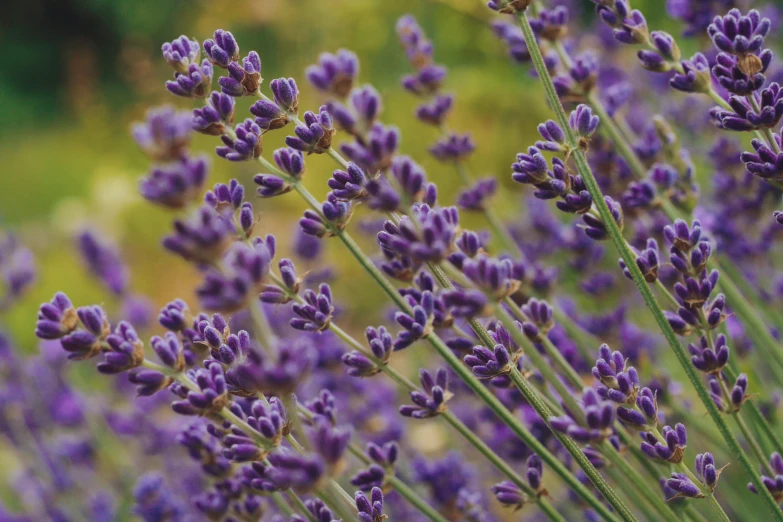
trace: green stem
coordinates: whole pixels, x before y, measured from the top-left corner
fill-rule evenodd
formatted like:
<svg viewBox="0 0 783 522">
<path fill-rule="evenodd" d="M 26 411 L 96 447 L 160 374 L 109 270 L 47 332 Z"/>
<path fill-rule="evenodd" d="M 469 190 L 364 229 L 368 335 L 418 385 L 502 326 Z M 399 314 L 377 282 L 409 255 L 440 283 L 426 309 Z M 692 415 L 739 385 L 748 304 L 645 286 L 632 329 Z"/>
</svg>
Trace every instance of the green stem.
<svg viewBox="0 0 783 522">
<path fill-rule="evenodd" d="M 622 519 L 628 521 L 633 521 L 637 520 L 617 494 L 606 482 L 600 474 L 593 466 L 582 451 L 571 438 L 551 428 L 549 420 L 552 415 L 547 405 L 542 401 L 537 392 L 516 367 L 512 367 L 509 375 L 516 386 L 525 398 L 547 425 L 555 436 L 571 455 L 603 496 L 614 508 Z"/>
<path fill-rule="evenodd" d="M 755 438 L 745 422 L 740 415 L 738 411 L 733 414 L 735 422 L 745 438 L 747 443 L 759 461 L 760 465 L 762 466 L 769 476 L 774 477 L 777 473 L 772 468 L 766 456 Z"/>
<path fill-rule="evenodd" d="M 517 473 L 499 456 L 455 416 L 448 411 L 439 416 L 450 425 L 494 465 L 496 469 L 533 498 L 535 498 L 535 493 L 521 476 Z M 400 386 L 407 391 L 413 391 L 418 388 L 408 379 L 386 363 L 377 359 L 371 352 L 349 334 L 340 328 L 336 323 L 331 322 L 329 328 L 347 344 L 372 360 L 383 372 Z M 563 518 L 546 499 L 542 499 L 538 502 L 541 509 L 552 522 L 563 522 Z M 279 286 L 283 287 L 280 278 L 275 274 L 270 272 L 270 278 Z M 293 298 L 302 303 L 302 298 L 297 295 Z"/>
<path fill-rule="evenodd" d="M 646 500 L 650 503 L 663 519 L 672 522 L 679 522 L 679 519 L 666 503 L 658 488 L 651 488 L 637 470 L 631 466 L 627 461 L 608 441 L 604 441 L 599 446 L 602 452 L 615 467 L 620 470 L 625 478 L 631 483 L 633 487 L 643 495 Z"/>
<path fill-rule="evenodd" d="M 448 522 L 446 518 L 431 506 L 414 491 L 401 480 L 392 473 L 386 473 L 385 482 L 395 490 L 413 506 L 421 512 L 430 520 L 434 522 Z M 364 464 L 371 464 L 372 462 L 357 444 L 353 443 L 349 443 L 348 450 L 351 453 Z"/>
<path fill-rule="evenodd" d="M 783 443 L 777 430 L 773 429 L 767 420 L 763 415 L 755 402 L 751 399 L 744 403 L 741 411 L 748 411 L 753 421 L 754 425 L 761 429 L 761 430 L 772 444 L 777 452 L 783 454 Z M 738 374 L 731 365 L 724 368 L 724 372 L 727 378 L 731 381 L 736 381 Z"/>
<path fill-rule="evenodd" d="M 634 254 L 627 245 L 611 214 L 583 152 L 579 150 L 576 138 L 568 123 L 567 117 L 558 97 L 525 12 L 517 12 L 516 17 L 522 30 L 536 70 L 543 84 L 547 99 L 559 124 L 563 129 L 570 145 L 574 150 L 573 156 L 579 172 L 591 196 L 612 241 L 624 260 L 641 294 L 668 342 L 711 417 L 721 433 L 731 451 L 741 463 L 775 519 L 783 522 L 783 513 L 775 500 L 763 484 L 759 474 L 746 455 L 710 397 L 709 393 L 692 366 L 676 335 L 669 324 L 637 265 Z"/>
</svg>

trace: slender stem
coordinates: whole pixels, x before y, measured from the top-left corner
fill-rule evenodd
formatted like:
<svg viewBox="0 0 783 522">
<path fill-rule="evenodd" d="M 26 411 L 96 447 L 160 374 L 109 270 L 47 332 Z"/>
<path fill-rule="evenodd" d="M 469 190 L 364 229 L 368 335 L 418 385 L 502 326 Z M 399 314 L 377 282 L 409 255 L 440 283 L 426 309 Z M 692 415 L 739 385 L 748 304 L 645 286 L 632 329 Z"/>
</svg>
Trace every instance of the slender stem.
<svg viewBox="0 0 783 522">
<path fill-rule="evenodd" d="M 401 480 L 392 473 L 388 473 L 384 479 L 386 483 L 394 489 L 414 507 L 424 514 L 428 519 L 434 522 L 448 522 L 446 518 L 431 506 L 414 491 Z M 364 464 L 371 464 L 372 462 L 356 443 L 350 442 L 347 450 Z"/>
<path fill-rule="evenodd" d="M 783 443 L 777 430 L 773 429 L 767 420 L 763 415 L 755 402 L 751 399 L 744 403 L 741 411 L 748 411 L 754 423 L 766 436 L 772 444 L 777 452 L 783 454 Z M 724 372 L 727 378 L 731 381 L 735 381 L 738 375 L 731 365 L 724 368 Z"/>
<path fill-rule="evenodd" d="M 609 235 L 628 267 L 633 279 L 655 319 L 707 410 L 732 452 L 741 463 L 776 520 L 783 521 L 783 513 L 775 500 L 763 484 L 759 474 L 742 449 L 712 400 L 709 393 L 692 366 L 676 335 L 670 326 L 635 261 L 635 256 L 625 242 L 614 220 L 582 151 L 578 149 L 576 137 L 570 127 L 535 38 L 525 12 L 517 12 L 516 17 L 522 30 L 536 70 L 543 84 L 547 99 L 571 146 L 575 149 L 573 155 L 579 172 L 596 206 Z"/>
<path fill-rule="evenodd" d="M 533 498 L 535 497 L 535 493 L 520 475 L 515 472 L 510 466 L 455 416 L 448 411 L 440 416 L 481 453 L 505 476 Z M 335 323 L 331 322 L 329 328 L 345 342 L 350 346 L 374 361 L 382 371 L 404 389 L 411 391 L 418 389 L 413 383 L 390 366 L 377 359 L 372 353 Z M 546 499 L 541 499 L 538 503 L 548 518 L 554 522 L 565 521 L 562 517 Z M 270 272 L 271 279 L 277 284 L 282 286 L 282 282 L 276 274 Z M 302 302 L 302 297 L 297 295 L 295 299 Z"/>
<path fill-rule="evenodd" d="M 426 339 L 452 369 L 468 386 L 512 431 L 525 444 L 534 452 L 588 504 L 606 520 L 616 521 L 617 517 L 601 502 L 553 454 L 549 452 L 519 420 L 493 393 L 485 387 L 435 333 L 428 335 Z M 336 235 L 367 272 L 379 285 L 400 310 L 412 314 L 412 309 L 383 274 L 363 252 L 347 232 L 339 231 Z M 299 183 L 295 183 L 294 188 L 316 212 L 320 212 L 320 203 Z M 275 172 L 281 172 L 267 161 L 259 158 L 260 162 Z M 593 467 L 581 452 L 577 452 L 588 466 Z M 598 480 L 604 480 L 595 472 Z M 605 489 L 611 490 L 607 484 Z M 627 508 L 621 511 L 627 512 Z"/>
<path fill-rule="evenodd" d="M 276 491 L 271 495 L 272 501 L 279 511 L 288 517 L 293 516 L 294 511 L 279 491 Z M 302 507 L 305 510 L 301 513 L 311 522 L 318 522 L 313 520 L 309 510 L 305 506 L 302 502 Z M 294 495 L 299 502 L 303 501 L 298 496 Z M 291 501 L 296 505 L 296 501 Z"/>
<path fill-rule="evenodd" d="M 772 468 L 766 456 L 745 422 L 739 414 L 739 412 L 736 412 L 732 415 L 738 427 L 742 433 L 751 449 L 768 475 L 772 477 L 776 476 L 777 474 Z"/>
<path fill-rule="evenodd" d="M 623 520 L 633 521 L 637 519 L 593 466 L 582 451 L 571 438 L 551 428 L 549 421 L 552 413 L 547 406 L 541 399 L 536 391 L 514 366 L 508 374 L 518 389 L 547 425 L 555 436 L 571 455 L 608 502 L 612 505 Z"/>
<path fill-rule="evenodd" d="M 624 476 L 647 500 L 664 519 L 670 522 L 679 522 L 679 519 L 667 504 L 658 489 L 650 487 L 636 469 L 632 467 L 622 455 L 608 441 L 604 441 L 599 446 L 602 452 L 614 466 L 618 468 Z"/>
</svg>

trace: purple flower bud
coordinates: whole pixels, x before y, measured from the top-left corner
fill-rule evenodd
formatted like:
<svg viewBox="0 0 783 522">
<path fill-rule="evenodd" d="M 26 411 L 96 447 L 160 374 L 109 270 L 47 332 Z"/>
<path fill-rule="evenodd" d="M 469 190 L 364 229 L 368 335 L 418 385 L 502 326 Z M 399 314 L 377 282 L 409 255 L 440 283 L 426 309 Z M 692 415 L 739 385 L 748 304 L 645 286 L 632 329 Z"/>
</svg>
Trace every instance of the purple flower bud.
<svg viewBox="0 0 783 522">
<path fill-rule="evenodd" d="M 308 80 L 316 89 L 340 98 L 347 96 L 351 89 L 358 72 L 359 66 L 357 56 L 352 52 L 341 48 L 336 54 L 322 53 L 319 57 L 318 64 L 309 66 L 306 70 Z"/>
<path fill-rule="evenodd" d="M 154 166 L 147 176 L 140 181 L 139 190 L 142 196 L 149 201 L 166 207 L 178 209 L 184 207 L 198 198 L 202 189 L 207 176 L 208 164 L 206 156 L 200 156 L 193 159 L 185 157 L 179 161 L 162 166 Z"/>
<path fill-rule="evenodd" d="M 385 126 L 379 123 L 375 123 L 370 128 L 366 136 L 349 143 L 341 144 L 340 150 L 348 159 L 358 165 L 367 172 L 373 174 L 388 169 L 393 157 L 397 152 L 400 138 L 398 129 L 393 126 Z"/>
<path fill-rule="evenodd" d="M 492 351 L 482 345 L 475 346 L 471 355 L 465 356 L 464 361 L 479 379 L 491 379 L 500 375 L 507 374 L 511 369 L 511 356 L 505 347 L 501 344 L 497 344 Z"/>
<path fill-rule="evenodd" d="M 187 72 L 190 65 L 198 64 L 200 53 L 200 45 L 197 39 L 190 40 L 186 35 L 182 35 L 171 42 L 167 42 L 162 45 L 162 53 L 165 60 L 173 67 L 176 72 L 181 73 Z"/>
<path fill-rule="evenodd" d="M 710 66 L 706 57 L 702 53 L 697 53 L 689 60 L 685 60 L 681 62 L 682 72 L 675 73 L 670 80 L 670 86 L 675 89 L 684 92 L 706 92 L 710 89 L 712 81 L 710 71 Z"/>
<path fill-rule="evenodd" d="M 242 123 L 236 126 L 235 131 L 235 138 L 225 134 L 221 135 L 221 139 L 224 145 L 216 148 L 217 155 L 230 161 L 246 161 L 260 156 L 262 151 L 262 131 L 261 127 L 248 118 Z"/>
<path fill-rule="evenodd" d="M 276 150 L 273 155 L 274 160 L 276 164 L 282 171 L 296 179 L 301 179 L 305 171 L 304 157 L 301 151 L 290 148 L 282 148 Z"/>
<path fill-rule="evenodd" d="M 271 101 L 263 100 L 258 100 L 250 107 L 250 111 L 255 117 L 254 121 L 262 130 L 273 130 L 283 128 L 289 121 L 289 116 L 281 107 Z"/>
<path fill-rule="evenodd" d="M 702 454 L 697 454 L 695 461 L 695 469 L 697 475 L 704 485 L 710 489 L 710 491 L 714 491 L 721 471 L 716 469 L 713 455 L 707 452 Z"/>
<path fill-rule="evenodd" d="M 416 117 L 423 122 L 434 126 L 438 126 L 442 125 L 449 113 L 453 105 L 453 96 L 440 94 L 435 96 L 432 100 L 419 106 L 416 111 Z"/>
<path fill-rule="evenodd" d="M 207 205 L 203 205 L 193 213 L 188 220 L 174 220 L 174 233 L 164 238 L 163 245 L 166 249 L 181 256 L 187 260 L 198 262 L 210 263 L 220 258 L 231 243 L 230 235 L 235 233 L 233 226 L 230 222 Z"/>
<path fill-rule="evenodd" d="M 191 115 L 185 111 L 177 112 L 170 106 L 165 106 L 148 110 L 145 123 L 134 123 L 132 130 L 133 136 L 142 151 L 155 161 L 171 161 L 181 158 L 190 142 L 191 134 Z"/>
<path fill-rule="evenodd" d="M 662 433 L 663 441 L 659 441 L 653 432 L 641 433 L 642 438 L 641 449 L 648 457 L 655 459 L 662 460 L 677 464 L 683 461 L 684 454 L 684 450 L 687 445 L 687 432 L 683 424 L 677 424 L 674 429 L 670 426 L 664 426 Z"/>
<path fill-rule="evenodd" d="M 36 336 L 42 339 L 59 339 L 75 330 L 78 325 L 79 318 L 75 308 L 66 294 L 59 292 L 54 296 L 50 302 L 42 304 L 39 308 L 35 332 Z"/>
<path fill-rule="evenodd" d="M 183 371 L 185 364 L 183 347 L 177 336 L 171 332 L 167 332 L 163 337 L 155 336 L 150 339 L 150 344 L 162 363 L 168 367 L 176 371 Z"/>
<path fill-rule="evenodd" d="M 445 67 L 435 64 L 429 64 L 424 66 L 415 73 L 405 76 L 402 81 L 402 87 L 413 94 L 420 96 L 426 96 L 436 93 L 440 88 L 447 72 Z"/>
<path fill-rule="evenodd" d="M 578 442 L 586 443 L 590 442 L 595 443 L 602 441 L 612 435 L 612 425 L 615 419 L 615 408 L 613 402 L 604 402 L 596 392 L 589 388 L 585 388 L 582 395 L 582 415 L 585 420 L 583 425 L 574 418 L 569 411 L 565 416 L 549 418 L 549 423 L 552 428 L 569 436 Z"/>
<path fill-rule="evenodd" d="M 383 495 L 382 490 L 378 487 L 372 487 L 371 494 L 369 500 L 363 491 L 356 492 L 355 497 L 355 502 L 360 522 L 381 522 L 387 518 L 383 513 Z"/>
<path fill-rule="evenodd" d="M 223 93 L 235 97 L 255 95 L 258 90 L 262 80 L 261 75 L 261 62 L 260 57 L 257 52 L 251 51 L 242 61 L 241 66 L 238 61 L 233 61 L 227 64 L 227 71 L 230 76 L 225 76 L 218 79 L 218 83 Z"/>
<path fill-rule="evenodd" d="M 461 161 L 468 157 L 475 149 L 475 145 L 470 134 L 459 135 L 451 132 L 449 135 L 439 141 L 429 149 L 430 153 L 440 161 Z"/>
<path fill-rule="evenodd" d="M 213 71 L 213 67 L 209 60 L 204 59 L 199 67 L 197 63 L 190 64 L 186 70 L 181 72 L 175 72 L 174 76 L 174 80 L 170 80 L 165 83 L 166 89 L 174 95 L 189 98 L 205 98 L 210 91 L 212 83 Z"/>
<path fill-rule="evenodd" d="M 585 232 L 589 238 L 596 240 L 604 240 L 608 238 L 608 234 L 605 223 L 599 218 L 591 214 L 585 214 L 581 217 L 586 225 Z M 621 231 L 623 228 L 623 214 L 621 205 L 608 196 L 603 197 L 617 226 Z"/>
<path fill-rule="evenodd" d="M 754 100 L 759 109 L 754 108 L 744 97 L 732 96 L 727 100 L 732 110 L 728 110 L 717 107 L 711 111 L 711 116 L 718 127 L 730 131 L 748 131 L 776 127 L 783 115 L 783 93 L 778 83 L 772 83 L 758 94 L 753 94 Z"/>
<path fill-rule="evenodd" d="M 710 347 L 706 336 L 702 336 L 698 346 L 692 343 L 687 346 L 692 356 L 691 361 L 696 368 L 704 373 L 713 374 L 718 374 L 727 363 L 729 358 L 729 350 L 725 335 L 719 334 L 715 340 L 714 347 Z"/>
<path fill-rule="evenodd" d="M 674 497 L 703 498 L 704 496 L 701 492 L 700 488 L 690 480 L 690 479 L 687 475 L 680 473 L 672 473 L 671 478 L 666 480 L 666 486 L 678 493 Z"/>
<path fill-rule="evenodd" d="M 327 183 L 332 192 L 337 199 L 347 200 L 362 199 L 368 195 L 364 187 L 367 178 L 364 172 L 360 167 L 353 163 L 349 163 L 348 167 L 345 171 L 339 170 L 335 170 Z"/>
<path fill-rule="evenodd" d="M 128 379 L 132 384 L 136 385 L 136 390 L 137 396 L 150 396 L 170 386 L 175 381 L 163 374 L 156 371 L 141 368 L 134 370 L 129 373 Z"/>
<path fill-rule="evenodd" d="M 737 56 L 740 61 L 742 73 L 753 74 L 759 71 L 758 55 L 762 50 L 763 43 L 771 27 L 771 21 L 767 18 L 762 18 L 757 10 L 750 10 L 747 15 L 742 15 L 739 9 L 731 9 L 724 17 L 716 16 L 712 23 L 707 27 L 707 32 L 716 48 L 724 52 Z"/>
<path fill-rule="evenodd" d="M 383 250 L 394 255 L 410 256 L 416 261 L 427 261 L 438 262 L 445 258 L 452 248 L 459 222 L 459 217 L 457 209 L 453 207 L 431 208 L 423 203 L 414 206 L 412 216 L 404 216 L 398 224 L 387 221 L 384 225 L 384 230 L 378 233 L 377 239 Z"/>
<path fill-rule="evenodd" d="M 493 485 L 490 489 L 500 504 L 506 507 L 509 507 L 517 510 L 521 509 L 528 500 L 520 488 L 509 480 Z"/>
<path fill-rule="evenodd" d="M 334 311 L 334 307 L 332 303 L 332 297 L 330 288 L 326 283 L 322 283 L 317 294 L 311 289 L 306 289 L 303 295 L 306 304 L 293 303 L 293 312 L 299 317 L 291 319 L 290 326 L 298 330 L 307 331 L 323 331 L 329 327 Z"/>
<path fill-rule="evenodd" d="M 751 144 L 755 150 L 755 154 L 751 152 L 742 152 L 741 159 L 748 171 L 755 175 L 765 179 L 778 180 L 783 178 L 783 153 L 778 153 L 768 146 L 765 141 L 757 139 L 752 139 Z M 779 150 L 783 141 L 780 134 L 774 134 L 774 140 Z"/>
<path fill-rule="evenodd" d="M 230 32 L 219 29 L 214 32 L 213 39 L 209 39 L 204 42 L 204 52 L 212 63 L 226 69 L 230 63 L 239 60 L 239 47 L 233 36 Z"/>
<path fill-rule="evenodd" d="M 290 136 L 286 137 L 286 144 L 292 148 L 310 154 L 314 153 L 319 154 L 325 153 L 331 146 L 332 138 L 336 131 L 333 126 L 332 118 L 329 113 L 326 106 L 322 106 L 319 110 L 318 115 L 308 110 L 304 115 L 304 125 L 299 125 L 294 129 L 296 137 Z"/>
<path fill-rule="evenodd" d="M 461 209 L 469 211 L 483 211 L 486 207 L 488 202 L 496 192 L 497 188 L 497 181 L 493 178 L 486 178 L 477 181 L 474 185 L 466 189 L 460 193 L 457 199 L 457 204 Z"/>
<path fill-rule="evenodd" d="M 246 306 L 251 300 L 268 274 L 273 256 L 273 252 L 268 243 L 269 239 L 255 237 L 251 245 L 240 242 L 234 243 L 224 257 L 221 270 L 211 270 L 205 273 L 203 282 L 196 291 L 202 305 L 205 309 L 226 312 L 231 312 Z"/>
<path fill-rule="evenodd" d="M 298 110 L 298 100 L 299 92 L 295 80 L 292 78 L 281 78 L 270 81 L 270 89 L 272 90 L 275 103 L 286 111 L 292 113 L 296 113 Z"/>
<path fill-rule="evenodd" d="M 204 196 L 204 202 L 222 214 L 232 214 L 241 207 L 244 197 L 244 187 L 235 179 L 231 179 L 229 184 L 221 183 L 215 184 L 212 190 L 207 192 Z"/>
<path fill-rule="evenodd" d="M 422 419 L 434 417 L 447 409 L 446 403 L 453 395 L 448 389 L 448 379 L 446 370 L 442 368 L 436 372 L 435 376 L 426 370 L 420 369 L 420 380 L 422 387 L 421 391 L 416 390 L 410 393 L 410 397 L 414 404 L 401 406 L 399 410 L 401 415 L 416 419 Z"/>
<path fill-rule="evenodd" d="M 158 318 L 159 323 L 165 328 L 171 331 L 176 332 L 183 330 L 191 325 L 193 321 L 186 303 L 180 299 L 176 299 L 165 306 L 161 311 Z"/>
<path fill-rule="evenodd" d="M 187 371 L 187 375 L 198 387 L 200 391 L 192 391 L 182 388 L 176 393 L 184 399 L 172 403 L 172 409 L 177 413 L 183 415 L 201 415 L 217 413 L 227 405 L 228 400 L 226 380 L 222 367 L 218 364 L 214 364 L 207 368 Z M 173 387 L 180 388 L 180 384 L 175 382 Z"/>
<path fill-rule="evenodd" d="M 227 128 L 233 126 L 234 122 L 235 106 L 234 98 L 225 94 L 215 91 L 213 91 L 207 100 L 207 105 L 201 108 L 193 110 L 192 129 L 203 134 L 217 136 L 224 134 Z"/>
</svg>

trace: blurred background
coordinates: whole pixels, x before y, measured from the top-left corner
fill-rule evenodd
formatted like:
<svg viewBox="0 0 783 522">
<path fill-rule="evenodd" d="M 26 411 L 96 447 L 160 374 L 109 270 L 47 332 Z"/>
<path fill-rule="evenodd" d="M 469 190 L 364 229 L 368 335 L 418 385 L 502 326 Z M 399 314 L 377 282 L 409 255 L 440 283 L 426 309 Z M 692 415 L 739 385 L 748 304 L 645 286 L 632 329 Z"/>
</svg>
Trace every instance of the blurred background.
<svg viewBox="0 0 783 522">
<path fill-rule="evenodd" d="M 148 107 L 166 104 L 190 110 L 203 102 L 172 97 L 162 86 L 171 73 L 160 52 L 161 44 L 182 34 L 203 41 L 219 27 L 234 32 L 243 52 L 256 49 L 261 56 L 265 81 L 284 76 L 295 77 L 301 89 L 300 111 L 316 109 L 322 100 L 304 79 L 303 71 L 321 52 L 347 48 L 357 53 L 361 63 L 359 84 L 372 83 L 381 94 L 385 105 L 381 120 L 399 126 L 402 136 L 401 152 L 419 160 L 438 187 L 443 201 L 453 201 L 457 188 L 452 168 L 433 159 L 426 151 L 436 138 L 435 130 L 416 121 L 413 110 L 419 101 L 400 88 L 400 77 L 411 69 L 395 37 L 395 21 L 404 14 L 413 13 L 434 44 L 436 60 L 450 67 L 444 90 L 456 94 L 456 106 L 449 123 L 455 129 L 471 133 L 478 147 L 469 165 L 476 176 L 494 174 L 505 191 L 503 216 L 519 215 L 523 190 L 512 185 L 509 174 L 514 155 L 537 139 L 536 125 L 550 116 L 538 84 L 524 67 L 512 62 L 488 25 L 493 16 L 480 0 L 235 0 L 231 2 L 146 0 L 9 0 L 0 5 L 0 228 L 13 232 L 34 253 L 38 280 L 15 307 L 0 313 L 0 323 L 18 351 L 34 356 L 40 348 L 33 334 L 37 307 L 61 289 L 76 303 L 100 303 L 116 315 L 123 304 L 88 273 L 78 254 L 74 237 L 83 230 L 93 230 L 116 246 L 130 270 L 130 292 L 147 299 L 153 311 L 179 296 L 194 305 L 198 274 L 188 263 L 164 251 L 159 240 L 171 229 L 172 213 L 141 200 L 137 185 L 150 163 L 138 150 L 129 132 L 132 122 L 142 120 Z M 382 313 L 380 292 L 336 244 L 327 244 L 326 257 L 337 274 L 332 287 L 341 310 L 340 323 L 358 335 Z M 275 233 L 285 253 L 304 206 L 295 196 L 253 202 L 261 217 L 256 233 Z M 237 177 L 250 191 L 256 164 L 221 162 L 212 154 L 214 139 L 196 134 L 194 149 L 210 154 L 211 164 L 208 186 Z M 333 166 L 328 157 L 309 157 L 305 184 L 318 197 L 323 197 Z M 634 5 L 646 13 L 650 26 L 678 33 L 678 25 L 667 18 L 660 0 L 635 0 Z M 74 371 L 76 383 L 85 390 L 108 386 L 89 364 Z M 591 3 L 586 1 L 572 3 L 576 15 L 587 28 L 595 22 Z M 4 487 L 11 473 L 0 473 L 0 499 L 13 506 L 12 489 Z M 264 139 L 267 152 L 281 146 L 286 132 L 276 132 Z M 252 100 L 238 100 L 237 119 L 243 118 Z M 362 238 L 369 249 L 377 251 L 370 235 Z M 0 443 L 0 467 L 13 459 L 5 457 Z M 160 332 L 155 324 L 145 335 Z"/>
<path fill-rule="evenodd" d="M 170 213 L 142 201 L 136 187 L 149 165 L 128 133 L 132 122 L 142 119 L 148 106 L 173 104 L 182 109 L 198 106 L 198 102 L 173 97 L 162 87 L 171 70 L 159 54 L 161 44 L 183 34 L 203 41 L 218 27 L 233 31 L 244 50 L 256 49 L 261 55 L 265 80 L 290 75 L 300 82 L 302 109 L 315 109 L 321 101 L 303 79 L 304 67 L 316 61 L 319 53 L 344 47 L 357 52 L 361 62 L 360 83 L 371 82 L 381 93 L 385 104 L 383 120 L 401 127 L 403 152 L 419 160 L 448 200 L 457 190 L 449 184 L 453 169 L 438 163 L 425 151 L 436 138 L 434 130 L 417 122 L 413 113 L 417 100 L 400 88 L 399 79 L 410 68 L 395 36 L 395 21 L 405 13 L 413 13 L 435 44 L 437 60 L 450 67 L 445 89 L 457 95 L 451 126 L 472 133 L 478 147 L 470 162 L 475 175 L 495 174 L 507 190 L 516 191 L 507 175 L 513 155 L 533 140 L 536 123 L 549 116 L 538 87 L 524 68 L 508 60 L 504 45 L 489 30 L 490 13 L 479 0 L 405 0 L 390 2 L 375 0 L 268 0 L 223 2 L 126 0 L 5 1 L 0 9 L 0 147 L 3 187 L 0 193 L 0 224 L 16 233 L 33 252 L 39 265 L 38 283 L 3 320 L 24 350 L 36 351 L 33 329 L 37 306 L 60 288 L 78 302 L 105 302 L 111 298 L 81 265 L 74 247 L 73 235 L 87 227 L 115 242 L 131 269 L 131 290 L 148 296 L 157 307 L 177 296 L 190 298 L 196 275 L 186 262 L 165 253 L 158 241 L 169 229 Z M 286 240 L 302 208 L 297 197 L 257 201 L 262 212 L 260 230 Z M 338 293 L 358 301 L 345 304 L 347 314 L 360 313 L 362 301 L 376 297 L 351 261 L 338 259 L 339 249 L 332 249 L 338 266 L 345 266 L 356 277 L 338 278 Z M 258 170 L 249 165 L 214 160 L 208 184 L 237 177 L 247 185 Z M 327 158 L 311 157 L 306 183 L 312 192 L 323 197 L 332 166 Z M 668 27 L 662 9 L 644 9 L 653 27 Z M 587 24 L 594 22 L 590 2 L 575 2 Z M 211 152 L 215 142 L 207 136 L 196 136 L 196 149 Z M 280 146 L 285 133 L 272 133 L 265 141 L 266 151 Z M 251 101 L 240 100 L 236 114 L 241 115 Z M 635 2 L 641 10 L 658 2 Z"/>
</svg>

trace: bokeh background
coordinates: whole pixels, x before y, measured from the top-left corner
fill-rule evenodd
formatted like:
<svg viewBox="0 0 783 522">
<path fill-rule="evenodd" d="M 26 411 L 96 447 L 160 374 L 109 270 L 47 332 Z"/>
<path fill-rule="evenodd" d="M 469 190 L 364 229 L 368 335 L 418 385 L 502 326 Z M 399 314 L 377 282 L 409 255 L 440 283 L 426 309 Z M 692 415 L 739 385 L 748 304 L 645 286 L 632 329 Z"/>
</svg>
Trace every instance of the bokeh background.
<svg viewBox="0 0 783 522">
<path fill-rule="evenodd" d="M 37 306 L 58 290 L 64 291 L 77 303 L 100 303 L 116 313 L 121 303 L 92 277 L 80 260 L 73 239 L 81 229 L 95 230 L 115 244 L 131 270 L 131 291 L 147 297 L 155 310 L 178 296 L 195 304 L 193 293 L 199 276 L 187 263 L 163 251 L 159 239 L 169 231 L 172 214 L 141 200 L 136 186 L 149 164 L 130 137 L 129 128 L 151 105 L 172 104 L 183 110 L 199 103 L 173 97 L 162 87 L 171 70 L 160 55 L 160 44 L 183 34 L 203 41 L 217 28 L 232 30 L 244 52 L 253 48 L 261 54 L 265 81 L 282 76 L 294 76 L 301 88 L 300 110 L 317 108 L 321 100 L 303 79 L 303 70 L 323 52 L 346 48 L 356 51 L 361 62 L 360 83 L 373 83 L 384 99 L 383 121 L 397 125 L 402 133 L 401 151 L 416 158 L 438 184 L 443 201 L 451 201 L 458 190 L 452 169 L 431 159 L 426 150 L 436 138 L 434 130 L 417 122 L 413 111 L 418 101 L 401 89 L 399 80 L 410 68 L 395 36 L 395 21 L 405 13 L 413 13 L 435 44 L 437 60 L 450 68 L 445 89 L 457 96 L 450 123 L 453 128 L 471 132 L 478 148 L 469 165 L 476 175 L 495 174 L 504 190 L 500 211 L 505 217 L 518 216 L 525 203 L 521 188 L 512 186 L 509 166 L 515 154 L 536 140 L 535 126 L 550 116 L 538 84 L 525 68 L 509 61 L 504 46 L 489 29 L 490 13 L 480 0 L 239 0 L 229 2 L 148 0 L 6 0 L 0 10 L 0 227 L 12 231 L 35 253 L 38 279 L 17 306 L 1 315 L 0 321 L 20 350 L 33 355 L 40 349 L 33 333 Z M 384 312 L 381 294 L 355 262 L 330 243 L 325 256 L 338 275 L 332 285 L 341 309 L 340 322 L 358 335 Z M 282 197 L 253 203 L 261 218 L 256 232 L 276 234 L 284 251 L 304 207 L 297 197 Z M 254 165 L 224 162 L 213 156 L 209 185 L 235 177 L 251 188 Z M 334 168 L 328 157 L 310 157 L 305 185 L 320 198 L 326 193 L 326 180 Z M 665 15 L 661 0 L 635 0 L 634 5 L 645 12 L 652 27 L 678 32 L 678 26 Z M 90 365 L 73 373 L 85 390 L 106 386 Z M 594 23 L 591 3 L 572 2 L 585 27 Z M 7 483 L 13 464 L 0 473 L 0 499 L 13 503 Z M 196 135 L 194 148 L 210 153 L 215 143 L 210 137 Z M 277 132 L 265 139 L 265 149 L 271 151 L 281 145 L 286 132 Z M 251 101 L 239 100 L 236 114 L 244 114 Z M 14 459 L 3 457 L 0 443 L 0 468 Z M 362 239 L 369 248 L 374 248 L 371 236 Z M 565 288 L 577 285 L 565 277 Z M 654 108 L 661 100 L 649 100 Z"/>
<path fill-rule="evenodd" d="M 0 150 L 1 166 L 0 224 L 15 231 L 34 252 L 39 266 L 38 282 L 3 320 L 20 345 L 33 352 L 36 348 L 33 332 L 36 307 L 60 288 L 78 302 L 105 302 L 111 298 L 87 273 L 75 252 L 73 235 L 86 227 L 98 231 L 119 246 L 132 272 L 132 289 L 161 305 L 175 297 L 191 298 L 196 274 L 185 262 L 165 253 L 158 241 L 169 229 L 170 213 L 145 203 L 135 190 L 149 163 L 129 136 L 131 122 L 142 119 L 148 106 L 174 103 L 179 108 L 195 107 L 197 103 L 173 97 L 161 87 L 171 69 L 160 57 L 160 44 L 182 34 L 204 40 L 218 27 L 232 30 L 245 50 L 256 49 L 261 54 L 265 81 L 285 75 L 300 80 L 301 108 L 315 109 L 321 101 L 303 79 L 304 68 L 317 59 L 319 53 L 344 47 L 356 51 L 361 61 L 360 83 L 372 82 L 384 98 L 384 120 L 400 127 L 403 136 L 401 150 L 420 161 L 447 199 L 456 192 L 452 169 L 435 161 L 425 151 L 436 138 L 434 130 L 417 122 L 413 113 L 417 100 L 402 90 L 398 81 L 409 67 L 393 32 L 396 20 L 407 12 L 415 15 L 436 45 L 436 58 L 450 67 L 446 88 L 457 96 L 451 126 L 472 133 L 478 147 L 470 162 L 476 175 L 495 174 L 508 192 L 520 193 L 507 176 L 513 155 L 534 140 L 536 124 L 549 116 L 539 88 L 523 67 L 513 64 L 488 26 L 491 14 L 479 0 L 328 0 L 267 0 L 227 2 L 127 0 L 10 1 L 0 8 Z M 337 294 L 351 299 L 344 303 L 346 313 L 357 319 L 378 296 L 366 279 L 336 248 L 329 251 L 332 260 L 352 277 L 338 277 Z M 260 230 L 277 234 L 283 242 L 292 231 L 302 206 L 294 197 L 257 202 L 262 212 Z M 249 185 L 256 167 L 213 160 L 209 183 L 235 178 Z M 328 158 L 314 157 L 309 162 L 306 186 L 319 197 L 326 193 L 325 181 L 333 168 Z M 656 28 L 670 26 L 655 2 L 636 2 Z M 587 25 L 594 20 L 590 2 L 574 2 Z M 265 140 L 266 151 L 278 147 L 285 133 L 274 133 Z M 215 144 L 209 137 L 196 136 L 196 148 L 209 152 Z M 508 197 L 504 214 L 517 213 L 521 199 Z M 241 99 L 238 115 L 251 103 Z"/>
</svg>

